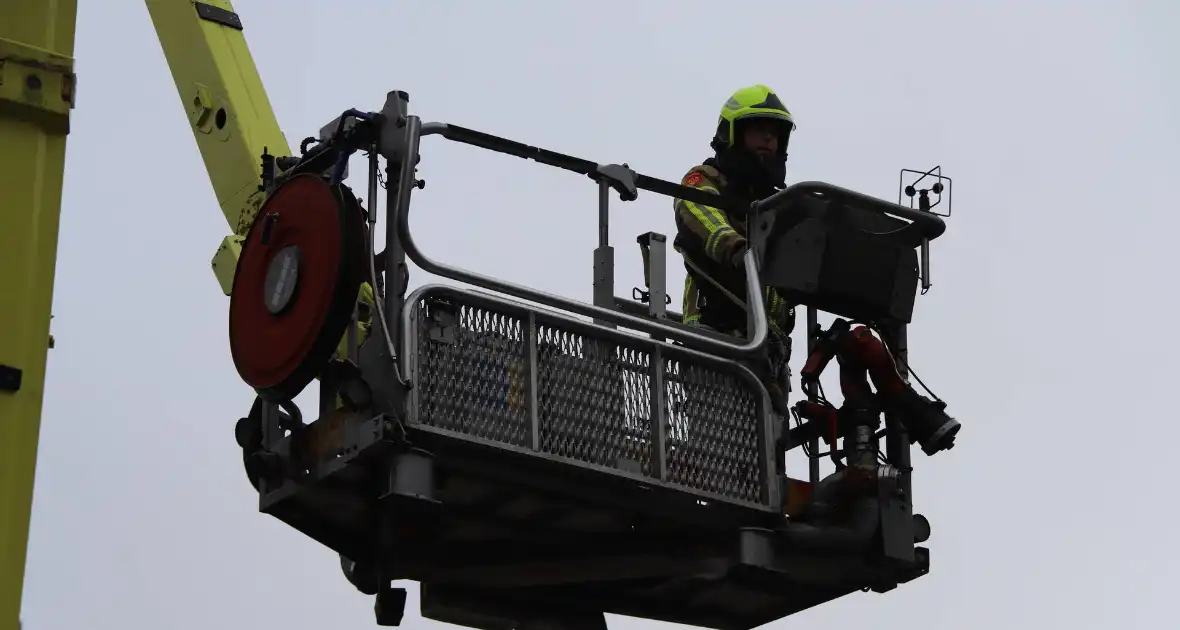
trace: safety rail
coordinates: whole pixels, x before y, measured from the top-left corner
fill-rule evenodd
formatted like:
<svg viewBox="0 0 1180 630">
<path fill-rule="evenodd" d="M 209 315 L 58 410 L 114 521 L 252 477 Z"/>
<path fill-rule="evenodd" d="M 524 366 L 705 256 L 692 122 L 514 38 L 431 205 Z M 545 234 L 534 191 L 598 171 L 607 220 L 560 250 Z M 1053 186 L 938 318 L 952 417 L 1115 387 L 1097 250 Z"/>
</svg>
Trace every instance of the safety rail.
<svg viewBox="0 0 1180 630">
<path fill-rule="evenodd" d="M 739 363 L 615 330 L 497 296 L 444 285 L 426 285 L 409 295 L 403 315 L 404 374 L 416 384 L 410 393 L 408 424 L 481 442 L 693 494 L 699 498 L 770 511 L 780 502 L 773 450 L 777 438 L 764 388 L 751 371 Z"/>
<path fill-rule="evenodd" d="M 912 240 L 915 247 L 923 240 L 933 240 L 945 233 L 946 225 L 941 217 L 928 211 L 916 210 L 862 193 L 819 181 L 806 181 L 797 183 L 778 191 L 770 196 L 754 203 L 754 211 L 759 214 L 766 213 L 776 213 L 804 196 L 823 198 L 845 207 L 855 207 L 859 212 L 885 216 L 891 215 L 909 221 L 900 233 L 892 235 L 895 241 Z"/>
<path fill-rule="evenodd" d="M 400 166 L 393 212 L 397 238 L 407 257 L 424 270 L 442 277 L 565 311 L 593 318 L 598 322 L 616 325 L 653 335 L 666 350 L 677 347 L 661 339 L 677 340 L 688 347 L 720 356 L 739 358 L 755 356 L 762 348 L 769 337 L 756 252 L 752 247 L 744 257 L 750 313 L 749 337 L 744 341 L 704 335 L 684 327 L 676 327 L 659 320 L 627 314 L 607 303 L 590 304 L 544 292 L 440 262 L 428 257 L 416 244 L 409 228 L 409 215 L 412 191 L 417 185 L 416 173 L 421 137 L 431 135 L 439 135 L 450 140 L 520 157 L 589 176 L 600 184 L 600 214 L 604 209 L 608 189 L 615 188 L 624 200 L 633 200 L 640 189 L 717 206 L 749 212 L 753 207 L 737 205 L 730 199 L 636 173 L 623 165 L 603 165 L 444 123 L 422 123 L 417 116 L 407 115 L 403 117 L 405 137 L 399 141 Z M 385 271 L 390 275 L 398 273 L 390 260 Z"/>
</svg>

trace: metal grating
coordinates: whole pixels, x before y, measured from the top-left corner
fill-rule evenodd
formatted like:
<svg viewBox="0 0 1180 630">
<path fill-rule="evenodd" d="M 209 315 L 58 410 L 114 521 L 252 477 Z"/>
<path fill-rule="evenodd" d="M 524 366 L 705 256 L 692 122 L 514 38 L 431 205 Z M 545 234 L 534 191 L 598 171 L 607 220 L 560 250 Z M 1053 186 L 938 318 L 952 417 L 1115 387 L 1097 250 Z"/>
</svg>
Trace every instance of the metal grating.
<svg viewBox="0 0 1180 630">
<path fill-rule="evenodd" d="M 649 415 L 651 385 L 648 370 L 650 356 L 642 351 L 564 331 L 551 326 L 538 326 L 538 387 L 540 451 L 559 456 L 650 476 L 652 460 Z"/>
<path fill-rule="evenodd" d="M 759 502 L 761 489 L 760 432 L 758 408 L 754 394 L 733 375 L 681 361 L 665 361 L 665 368 L 670 424 L 667 459 L 668 480 L 678 485 L 753 502 Z"/>
<path fill-rule="evenodd" d="M 531 428 L 526 397 L 528 376 L 521 319 L 464 306 L 455 312 L 424 301 L 420 305 L 417 368 L 417 422 L 496 442 L 527 447 L 531 445 Z"/>
<path fill-rule="evenodd" d="M 445 303 L 426 297 L 415 304 L 416 350 L 413 360 L 417 411 L 415 422 L 498 443 L 509 444 L 595 466 L 659 479 L 687 490 L 752 503 L 763 503 L 760 447 L 762 427 L 755 390 L 738 376 L 676 358 L 664 358 L 665 447 L 654 452 L 652 430 L 652 349 L 640 339 L 630 343 L 615 332 L 604 330 L 601 338 L 570 329 L 576 327 L 552 317 L 508 305 L 465 303 L 449 295 Z M 535 442 L 530 417 L 530 362 L 536 365 L 537 430 Z"/>
</svg>

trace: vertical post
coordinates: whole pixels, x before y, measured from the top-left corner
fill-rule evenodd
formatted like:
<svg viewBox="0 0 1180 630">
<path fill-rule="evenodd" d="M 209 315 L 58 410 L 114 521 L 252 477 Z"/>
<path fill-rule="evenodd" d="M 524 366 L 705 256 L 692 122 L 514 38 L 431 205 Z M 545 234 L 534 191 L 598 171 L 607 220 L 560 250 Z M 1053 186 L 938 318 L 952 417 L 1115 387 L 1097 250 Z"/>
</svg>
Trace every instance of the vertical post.
<svg viewBox="0 0 1180 630">
<path fill-rule="evenodd" d="M 277 404 L 266 402 L 262 402 L 260 411 L 262 443 L 263 449 L 268 449 L 272 447 L 280 440 L 284 437 L 281 419 L 281 412 L 280 408 Z"/>
<path fill-rule="evenodd" d="M 930 243 L 929 239 L 923 238 L 920 245 L 921 269 L 921 283 L 922 293 L 924 294 L 931 288 L 930 269 Z M 932 212 L 927 190 L 919 190 L 919 210 L 923 212 Z"/>
<path fill-rule="evenodd" d="M 886 435 L 886 453 L 888 461 L 898 472 L 897 487 L 895 491 L 879 488 L 878 497 L 881 502 L 881 525 L 883 545 L 882 549 L 885 559 L 907 566 L 912 566 L 916 558 L 912 492 L 911 451 L 908 434 L 900 417 L 893 413 L 885 413 Z M 893 350 L 895 362 L 900 376 L 908 383 L 909 379 L 906 325 L 901 325 L 882 330 L 883 340 Z"/>
<path fill-rule="evenodd" d="M 652 447 L 652 462 L 651 473 L 654 478 L 663 481 L 667 479 L 667 444 L 668 404 L 666 363 L 662 350 L 657 346 L 650 355 L 650 431 Z M 662 234 L 651 232 L 648 239 L 648 279 L 649 315 L 656 320 L 666 319 L 666 237 Z M 656 334 L 652 337 L 663 341 Z"/>
<path fill-rule="evenodd" d="M 609 198 L 610 188 L 609 183 L 604 177 L 598 181 L 598 247 L 605 247 L 609 246 Z"/>
<path fill-rule="evenodd" d="M 912 507 L 911 449 L 908 434 L 899 418 L 894 414 L 886 414 L 886 452 L 888 460 L 900 472 L 899 485 L 904 495 L 905 504 Z M 893 350 L 898 372 L 904 381 L 909 382 L 908 355 L 908 337 L 906 325 L 902 324 L 888 332 L 893 338 L 886 341 Z"/>
<path fill-rule="evenodd" d="M 397 154 L 401 160 L 387 161 L 388 184 L 387 197 L 388 202 L 386 258 L 385 262 L 387 291 L 383 302 L 392 309 L 385 313 L 386 318 L 392 320 L 391 341 L 390 345 L 399 344 L 401 356 L 397 358 L 401 367 L 400 372 L 403 379 L 412 372 L 410 349 L 414 344 L 412 331 L 402 330 L 400 325 L 408 280 L 408 270 L 405 263 L 406 253 L 398 234 L 405 232 L 409 237 L 408 214 L 413 189 L 422 187 L 416 178 L 416 165 L 420 156 L 421 122 L 417 116 L 407 115 L 404 119 L 401 147 Z M 416 408 L 417 388 L 411 388 L 411 402 Z M 396 168 L 397 178 L 393 177 Z"/>
<path fill-rule="evenodd" d="M 598 245 L 594 252 L 594 268 L 593 303 L 597 306 L 604 308 L 614 308 L 614 252 L 609 243 L 609 196 L 611 189 L 607 180 L 603 178 L 598 181 L 599 192 L 598 213 Z M 600 325 L 616 328 L 614 324 L 598 320 L 594 320 Z"/>
<path fill-rule="evenodd" d="M 260 407 L 260 416 L 262 443 L 259 451 L 251 457 L 262 458 L 262 470 L 266 471 L 259 480 L 259 502 L 260 508 L 266 496 L 276 488 L 270 474 L 270 466 L 273 462 L 267 454 L 273 452 L 273 447 L 285 437 L 282 419 L 283 410 L 276 404 L 262 401 Z"/>
<path fill-rule="evenodd" d="M 530 435 L 530 443 L 532 451 L 539 451 L 541 447 L 540 440 L 539 395 L 539 370 L 538 329 L 535 312 L 530 310 L 528 314 L 525 329 L 525 342 L 526 362 L 528 371 L 527 394 L 527 401 Z"/>
<path fill-rule="evenodd" d="M 48 353 L 65 156 L 75 84 L 73 61 L 77 0 L 5 0 L 0 5 L 0 189 L 3 200 L 0 215 L 0 357 L 0 630 L 18 629 L 27 554 L 27 548 Z"/>
<path fill-rule="evenodd" d="M 387 189 L 386 196 L 387 210 L 385 232 L 386 240 L 384 266 L 384 282 L 385 290 L 383 298 L 385 324 L 388 328 L 389 338 L 394 341 L 401 339 L 400 325 L 408 283 L 408 269 L 406 263 L 406 253 L 398 235 L 397 216 L 401 194 L 410 195 L 414 182 L 401 182 L 403 165 L 387 161 L 386 172 Z M 377 183 L 376 173 L 371 173 L 370 187 L 376 187 Z M 400 159 L 414 162 L 416 155 L 404 155 Z M 405 353 L 406 349 L 401 347 L 400 352 Z M 376 192 L 371 196 L 376 201 Z M 408 185 L 404 190 L 402 184 Z"/>
<path fill-rule="evenodd" d="M 651 477 L 664 482 L 667 478 L 667 438 L 666 434 L 667 420 L 667 392 L 664 355 L 662 349 L 657 345 L 650 354 L 650 406 L 649 410 L 652 460 Z"/>
<path fill-rule="evenodd" d="M 808 357 L 814 352 L 817 341 L 816 335 L 818 326 L 818 312 L 815 306 L 808 306 L 806 310 L 806 334 Z M 819 437 L 811 437 L 808 442 L 809 460 L 809 481 L 814 484 L 820 481 L 819 459 L 815 456 L 819 451 Z"/>
<path fill-rule="evenodd" d="M 761 274 L 761 260 L 758 249 L 758 244 L 761 240 L 761 232 L 756 202 L 748 207 L 746 214 L 746 224 L 749 237 L 747 242 L 749 251 L 754 254 L 754 267 L 759 275 Z M 748 306 L 746 310 L 747 321 L 746 326 L 746 340 L 754 338 L 755 320 L 758 315 L 754 308 L 754 296 L 750 295 L 747 288 L 746 302 Z M 762 317 L 767 319 L 767 325 L 769 325 L 768 301 L 764 301 L 764 305 L 768 308 L 763 309 Z M 766 296 L 766 286 L 759 286 L 762 296 Z"/>
<path fill-rule="evenodd" d="M 409 353 L 401 329 L 402 314 L 408 282 L 408 273 L 404 248 L 399 236 L 400 211 L 409 204 L 409 196 L 417 185 L 415 168 L 418 158 L 420 124 L 416 117 L 411 120 L 408 113 L 409 94 L 403 91 L 390 91 L 381 111 L 379 135 L 370 153 L 368 191 L 370 214 L 370 240 L 375 240 L 375 225 L 379 200 L 380 167 L 379 156 L 386 157 L 386 239 L 382 269 L 370 268 L 375 295 L 382 296 L 380 303 L 375 304 L 381 330 L 370 333 L 382 335 L 385 342 L 379 356 L 390 354 L 404 355 Z M 375 243 L 369 243 L 370 255 L 376 251 Z M 389 360 L 402 360 L 400 355 Z"/>
<path fill-rule="evenodd" d="M 660 320 L 666 319 L 667 315 L 666 302 L 667 291 L 666 282 L 666 235 L 652 232 L 649 236 L 648 243 L 648 276 L 649 314 L 652 318 Z"/>
</svg>

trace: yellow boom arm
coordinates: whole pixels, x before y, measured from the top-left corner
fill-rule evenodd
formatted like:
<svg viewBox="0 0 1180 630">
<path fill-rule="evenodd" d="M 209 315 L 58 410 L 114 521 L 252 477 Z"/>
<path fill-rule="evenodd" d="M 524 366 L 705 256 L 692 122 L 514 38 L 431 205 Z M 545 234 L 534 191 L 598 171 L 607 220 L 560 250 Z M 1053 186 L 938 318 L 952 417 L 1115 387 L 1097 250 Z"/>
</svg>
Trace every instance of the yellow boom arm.
<svg viewBox="0 0 1180 630">
<path fill-rule="evenodd" d="M 74 96 L 73 56 L 77 0 L 4 0 L 0 5 L 0 271 L 0 440 L 0 630 L 18 629 L 47 355 L 66 142 Z M 259 189 L 263 148 L 276 156 L 290 155 L 290 148 L 279 127 L 243 35 L 241 22 L 228 0 L 146 0 L 149 11 L 223 215 L 234 233 L 223 241 L 213 259 L 213 268 L 224 294 L 229 295 L 241 238 L 264 199 Z"/>
<path fill-rule="evenodd" d="M 4 0 L 0 7 L 0 630 L 18 629 L 32 499 L 49 335 L 66 143 L 74 97 L 73 56 L 77 0 Z"/>
<path fill-rule="evenodd" d="M 147 6 L 179 95 L 195 137 L 220 208 L 234 234 L 223 241 L 212 261 L 222 291 L 229 296 L 242 235 L 250 226 L 264 198 L 258 187 L 261 181 L 261 158 L 264 148 L 272 155 L 287 156 L 292 152 L 280 128 L 245 40 L 242 23 L 228 0 L 193 1 L 189 0 L 147 0 Z"/>
</svg>

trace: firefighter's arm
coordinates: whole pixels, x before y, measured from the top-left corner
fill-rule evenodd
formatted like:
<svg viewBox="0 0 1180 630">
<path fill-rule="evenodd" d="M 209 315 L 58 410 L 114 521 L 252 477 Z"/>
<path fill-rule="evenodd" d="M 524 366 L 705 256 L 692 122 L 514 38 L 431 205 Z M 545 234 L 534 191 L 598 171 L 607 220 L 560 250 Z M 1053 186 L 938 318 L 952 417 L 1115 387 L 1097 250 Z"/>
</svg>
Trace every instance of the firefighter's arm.
<svg viewBox="0 0 1180 630">
<path fill-rule="evenodd" d="M 675 199 L 675 208 L 685 226 L 702 240 L 706 254 L 715 261 L 722 264 L 730 264 L 733 256 L 745 247 L 746 239 L 733 228 L 723 211 L 713 207 L 682 199 Z M 719 194 L 714 181 L 699 170 L 694 169 L 682 180 L 682 184 L 702 191 Z"/>
</svg>

